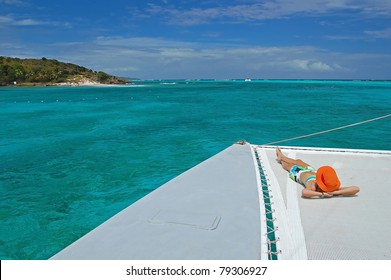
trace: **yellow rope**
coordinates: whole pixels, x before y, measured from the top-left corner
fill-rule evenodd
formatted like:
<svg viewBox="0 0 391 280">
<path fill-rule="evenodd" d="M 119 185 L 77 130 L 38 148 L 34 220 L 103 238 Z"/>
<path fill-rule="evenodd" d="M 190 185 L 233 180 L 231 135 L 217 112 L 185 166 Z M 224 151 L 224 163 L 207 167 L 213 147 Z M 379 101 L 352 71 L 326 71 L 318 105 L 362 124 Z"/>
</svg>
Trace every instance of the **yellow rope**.
<svg viewBox="0 0 391 280">
<path fill-rule="evenodd" d="M 383 116 L 367 120 L 352 124 L 347 125 L 340 127 L 327 130 L 309 134 L 301 136 L 295 137 L 277 141 L 264 144 L 262 146 L 270 145 L 293 140 L 309 137 L 317 135 L 326 133 L 351 127 L 359 125 L 366 123 L 375 121 L 386 118 L 391 117 L 391 113 L 387 115 Z"/>
</svg>

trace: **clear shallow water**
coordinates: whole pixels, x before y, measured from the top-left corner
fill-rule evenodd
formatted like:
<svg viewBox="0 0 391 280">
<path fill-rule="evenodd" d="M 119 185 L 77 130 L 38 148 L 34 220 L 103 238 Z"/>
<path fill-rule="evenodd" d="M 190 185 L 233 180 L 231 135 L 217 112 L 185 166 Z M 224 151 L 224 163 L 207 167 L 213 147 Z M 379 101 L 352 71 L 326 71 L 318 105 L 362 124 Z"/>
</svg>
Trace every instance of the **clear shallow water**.
<svg viewBox="0 0 391 280">
<path fill-rule="evenodd" d="M 1 196 L 0 219 L 0 259 L 47 259 L 121 210 L 167 181 L 239 140 L 244 139 L 256 145 L 324 130 L 384 115 L 391 113 L 391 82 L 331 81 L 264 81 L 242 82 L 236 81 L 140 82 L 135 85 L 124 87 L 86 87 L 70 88 L 48 87 L 26 88 L 0 88 L 0 190 Z M 391 150 L 391 118 L 314 137 L 288 142 L 283 145 Z"/>
</svg>

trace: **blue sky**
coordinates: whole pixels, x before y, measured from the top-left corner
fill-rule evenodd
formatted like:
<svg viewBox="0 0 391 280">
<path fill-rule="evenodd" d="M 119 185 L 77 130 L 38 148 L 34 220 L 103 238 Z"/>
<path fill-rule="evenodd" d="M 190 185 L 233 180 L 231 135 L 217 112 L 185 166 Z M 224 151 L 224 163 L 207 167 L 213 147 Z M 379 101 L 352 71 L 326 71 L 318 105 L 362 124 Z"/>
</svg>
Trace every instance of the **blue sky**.
<svg viewBox="0 0 391 280">
<path fill-rule="evenodd" d="M 52 58 L 85 66 L 92 69 L 120 76 L 147 79 L 194 79 L 201 78 L 224 79 L 239 78 L 294 79 L 391 79 L 391 0 L 262 0 L 256 1 L 236 0 L 208 1 L 192 0 L 153 0 L 147 1 L 113 0 L 109 1 L 65 0 L 0 0 L 0 55 L 15 57 Z"/>
</svg>

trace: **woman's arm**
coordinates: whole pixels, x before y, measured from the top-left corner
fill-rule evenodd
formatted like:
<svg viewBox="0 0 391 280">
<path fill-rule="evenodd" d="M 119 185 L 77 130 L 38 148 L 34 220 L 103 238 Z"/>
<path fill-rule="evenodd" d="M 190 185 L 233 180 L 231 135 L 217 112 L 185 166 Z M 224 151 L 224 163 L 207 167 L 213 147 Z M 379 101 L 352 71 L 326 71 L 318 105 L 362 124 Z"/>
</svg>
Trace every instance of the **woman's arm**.
<svg viewBox="0 0 391 280">
<path fill-rule="evenodd" d="M 333 195 L 333 193 L 321 192 L 315 191 L 310 189 L 310 188 L 306 188 L 302 190 L 302 196 L 305 197 L 309 198 L 314 197 L 332 197 Z"/>
<path fill-rule="evenodd" d="M 337 190 L 332 192 L 333 195 L 354 195 L 360 191 L 359 187 L 353 186 L 349 187 L 347 187 L 341 188 Z"/>
</svg>

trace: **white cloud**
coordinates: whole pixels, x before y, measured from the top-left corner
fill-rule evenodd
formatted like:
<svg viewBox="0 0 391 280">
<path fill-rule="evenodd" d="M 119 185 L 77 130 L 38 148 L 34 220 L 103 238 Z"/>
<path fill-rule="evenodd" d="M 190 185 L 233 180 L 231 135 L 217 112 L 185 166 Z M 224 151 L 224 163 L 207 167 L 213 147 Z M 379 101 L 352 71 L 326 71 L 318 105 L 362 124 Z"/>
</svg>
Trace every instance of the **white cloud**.
<svg viewBox="0 0 391 280">
<path fill-rule="evenodd" d="M 23 1 L 19 0 L 0 0 L 0 4 L 2 3 L 8 5 L 20 6 L 24 6 L 27 4 Z"/>
<path fill-rule="evenodd" d="M 292 62 L 292 66 L 306 71 L 318 71 L 323 72 L 334 71 L 334 68 L 326 63 L 320 61 L 302 60 L 293 60 Z"/>
<path fill-rule="evenodd" d="M 226 6 L 218 6 L 206 8 L 199 8 L 181 9 L 172 7 L 168 5 L 162 6 L 151 4 L 147 8 L 146 13 L 151 16 L 165 16 L 167 22 L 171 24 L 180 25 L 196 25 L 203 24 L 222 19 L 235 22 L 240 21 L 254 21 L 281 18 L 289 17 L 296 14 L 306 14 L 309 16 L 324 14 L 337 11 L 343 12 L 352 11 L 371 16 L 386 16 L 391 14 L 391 1 L 387 0 L 303 0 L 299 1 L 285 0 L 277 0 L 275 1 L 266 1 L 258 2 L 248 1 L 248 4 L 241 4 Z"/>
<path fill-rule="evenodd" d="M 62 26 L 67 28 L 72 26 L 71 25 L 70 23 L 64 22 L 63 23 L 54 21 L 38 20 L 37 20 L 30 18 L 19 18 L 15 16 L 11 15 L 0 15 L 0 24 L 2 24 L 0 27 L 9 26 Z"/>
<path fill-rule="evenodd" d="M 13 25 L 18 26 L 29 26 L 42 25 L 49 24 L 47 23 L 31 19 L 21 19 L 23 20 L 18 20 L 13 22 Z"/>
<path fill-rule="evenodd" d="M 369 36 L 377 38 L 390 39 L 391 37 L 391 28 L 386 28 L 388 29 L 378 30 L 369 30 L 365 31 L 365 34 L 369 35 Z"/>
<path fill-rule="evenodd" d="M 0 51 L 2 55 L 26 57 L 46 57 L 79 64 L 91 69 L 103 71 L 120 76 L 136 77 L 144 79 L 205 78 L 225 79 L 230 78 L 242 78 L 248 76 L 255 78 L 338 78 L 355 79 L 366 78 L 391 79 L 391 54 L 376 54 L 338 53 L 310 46 L 289 46 L 283 47 L 241 46 L 219 47 L 212 45 L 150 38 L 100 37 L 91 42 L 77 42 L 39 46 L 25 46 L 16 49 L 11 45 L 0 44 Z"/>
<path fill-rule="evenodd" d="M 132 48 L 153 49 L 165 47 L 175 47 L 179 45 L 177 41 L 163 39 L 163 38 L 138 37 L 123 37 L 119 36 L 115 37 L 108 37 L 100 36 L 95 39 L 93 43 L 97 45 L 102 46 L 110 47 L 110 46 L 118 48 L 119 47 L 128 48 L 128 47 Z M 194 46 L 194 43 L 181 42 L 180 44 L 183 48 L 183 46 Z"/>
<path fill-rule="evenodd" d="M 362 1 L 357 1 L 361 4 L 361 8 L 365 14 L 369 15 L 378 16 L 389 17 L 391 14 L 391 1 L 387 0 L 366 0 Z"/>
<path fill-rule="evenodd" d="M 67 57 L 73 57 L 74 61 L 93 69 L 107 70 L 116 75 L 148 78 L 234 78 L 248 75 L 253 73 L 262 77 L 278 78 L 280 73 L 292 75 L 314 75 L 342 71 L 344 67 L 336 67 L 335 57 L 325 54 L 325 51 L 310 46 L 286 47 L 226 47 L 222 48 L 194 43 L 144 38 L 99 37 L 95 41 L 83 46 L 75 47 L 69 47 L 68 51 L 61 51 L 67 53 Z"/>
<path fill-rule="evenodd" d="M 16 19 L 8 15 L 6 16 L 0 16 L 0 23 L 4 25 L 21 26 L 28 26 L 39 25 L 48 24 L 50 23 L 41 22 L 36 20 L 30 19 Z"/>
<path fill-rule="evenodd" d="M 387 29 L 375 30 L 364 30 L 362 34 L 358 35 L 332 35 L 324 36 L 324 38 L 328 40 L 343 41 L 350 41 L 367 40 L 374 39 L 372 38 L 379 39 L 391 39 L 391 28 L 385 28 Z"/>
<path fill-rule="evenodd" d="M 0 16 L 0 24 L 7 24 L 13 21 L 12 20 L 10 17 L 6 16 Z"/>
</svg>

